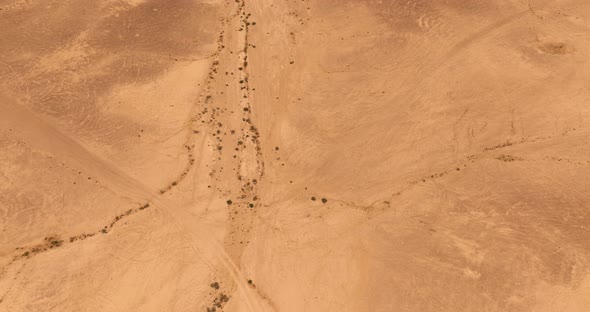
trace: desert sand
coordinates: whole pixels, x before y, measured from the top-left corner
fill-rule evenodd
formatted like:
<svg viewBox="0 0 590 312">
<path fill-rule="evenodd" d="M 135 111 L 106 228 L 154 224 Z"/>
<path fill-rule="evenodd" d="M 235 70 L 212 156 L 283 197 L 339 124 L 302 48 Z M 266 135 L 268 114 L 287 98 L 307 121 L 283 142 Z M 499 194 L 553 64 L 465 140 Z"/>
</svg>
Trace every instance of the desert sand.
<svg viewBox="0 0 590 312">
<path fill-rule="evenodd" d="M 102 0 L 90 1 L 0 0 L 0 311 L 479 311 L 590 312 L 590 2 L 583 0 L 228 0 Z"/>
</svg>

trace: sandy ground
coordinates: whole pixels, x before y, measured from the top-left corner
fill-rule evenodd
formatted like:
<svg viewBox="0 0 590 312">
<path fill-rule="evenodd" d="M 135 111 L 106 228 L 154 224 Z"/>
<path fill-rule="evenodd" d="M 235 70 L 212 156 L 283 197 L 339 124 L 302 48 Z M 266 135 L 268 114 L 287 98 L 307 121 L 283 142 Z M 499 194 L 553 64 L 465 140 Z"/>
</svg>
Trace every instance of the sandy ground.
<svg viewBox="0 0 590 312">
<path fill-rule="evenodd" d="M 590 312 L 590 2 L 579 0 L 413 0 L 409 1 L 347 0 L 175 0 L 171 1 L 105 0 L 92 1 L 0 0 L 0 311 L 495 311 Z"/>
</svg>

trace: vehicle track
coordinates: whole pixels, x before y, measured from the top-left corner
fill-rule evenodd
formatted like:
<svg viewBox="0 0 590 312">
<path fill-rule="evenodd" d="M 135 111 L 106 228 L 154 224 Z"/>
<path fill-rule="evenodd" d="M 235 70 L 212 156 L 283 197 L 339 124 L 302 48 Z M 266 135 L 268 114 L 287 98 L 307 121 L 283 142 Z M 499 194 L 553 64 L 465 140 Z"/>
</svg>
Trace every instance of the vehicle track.
<svg viewBox="0 0 590 312">
<path fill-rule="evenodd" d="M 51 153 L 57 157 L 85 169 L 95 176 L 106 182 L 117 192 L 123 195 L 145 200 L 149 202 L 165 215 L 172 226 L 178 230 L 189 243 L 196 256 L 205 262 L 210 267 L 214 266 L 200 256 L 200 250 L 187 229 L 183 227 L 174 212 L 177 205 L 159 196 L 159 192 L 151 188 L 122 171 L 114 165 L 89 151 L 83 145 L 61 132 L 45 121 L 23 107 L 15 100 L 4 94 L 0 94 L 0 128 L 6 128 L 17 130 L 23 139 L 35 147 Z M 251 311 L 260 311 L 254 308 L 253 301 L 245 283 L 245 278 L 238 267 L 228 255 L 221 243 L 209 236 L 208 239 L 218 251 L 215 255 L 229 273 L 246 300 Z"/>
</svg>

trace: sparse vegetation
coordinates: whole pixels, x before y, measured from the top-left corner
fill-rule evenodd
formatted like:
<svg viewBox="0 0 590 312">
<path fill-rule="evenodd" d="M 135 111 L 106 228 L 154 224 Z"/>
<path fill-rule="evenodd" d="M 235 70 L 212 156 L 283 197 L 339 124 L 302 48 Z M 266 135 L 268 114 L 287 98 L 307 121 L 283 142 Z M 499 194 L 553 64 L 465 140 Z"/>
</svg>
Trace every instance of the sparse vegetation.
<svg viewBox="0 0 590 312">
<path fill-rule="evenodd" d="M 496 159 L 506 162 L 521 161 L 523 160 L 523 158 L 511 155 L 505 155 L 503 154 L 499 156 Z"/>
<path fill-rule="evenodd" d="M 218 310 L 216 309 L 221 309 L 229 300 L 230 299 L 229 296 L 225 295 L 224 293 L 220 293 L 213 301 L 213 302 L 212 306 L 207 308 L 207 311 L 210 312 L 214 312 Z"/>
</svg>

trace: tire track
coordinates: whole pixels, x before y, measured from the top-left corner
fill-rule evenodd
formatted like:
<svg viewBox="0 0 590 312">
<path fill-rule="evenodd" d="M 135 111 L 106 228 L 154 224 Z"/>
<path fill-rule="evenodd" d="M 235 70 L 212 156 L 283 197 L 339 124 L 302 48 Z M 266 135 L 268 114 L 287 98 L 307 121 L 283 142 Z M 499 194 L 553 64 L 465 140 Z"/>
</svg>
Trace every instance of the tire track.
<svg viewBox="0 0 590 312">
<path fill-rule="evenodd" d="M 211 268 L 214 267 L 200 255 L 201 251 L 187 229 L 183 227 L 177 216 L 173 211 L 178 210 L 176 205 L 159 196 L 157 191 L 152 189 L 146 185 L 122 171 L 112 164 L 89 151 L 78 142 L 64 134 L 42 119 L 21 106 L 17 101 L 4 94 L 0 93 L 0 128 L 17 129 L 22 138 L 33 146 L 51 153 L 60 158 L 84 168 L 96 176 L 110 183 L 122 195 L 142 199 L 152 203 L 157 209 L 163 213 L 170 223 L 189 242 L 194 254 Z M 223 265 L 246 298 L 251 311 L 260 311 L 254 309 L 251 296 L 243 282 L 245 279 L 238 267 L 229 256 L 221 243 L 211 237 L 207 237 L 218 252 L 213 254 Z M 58 241 L 59 246 L 64 243 L 57 240 L 50 240 L 50 244 L 54 245 L 53 241 Z"/>
</svg>

